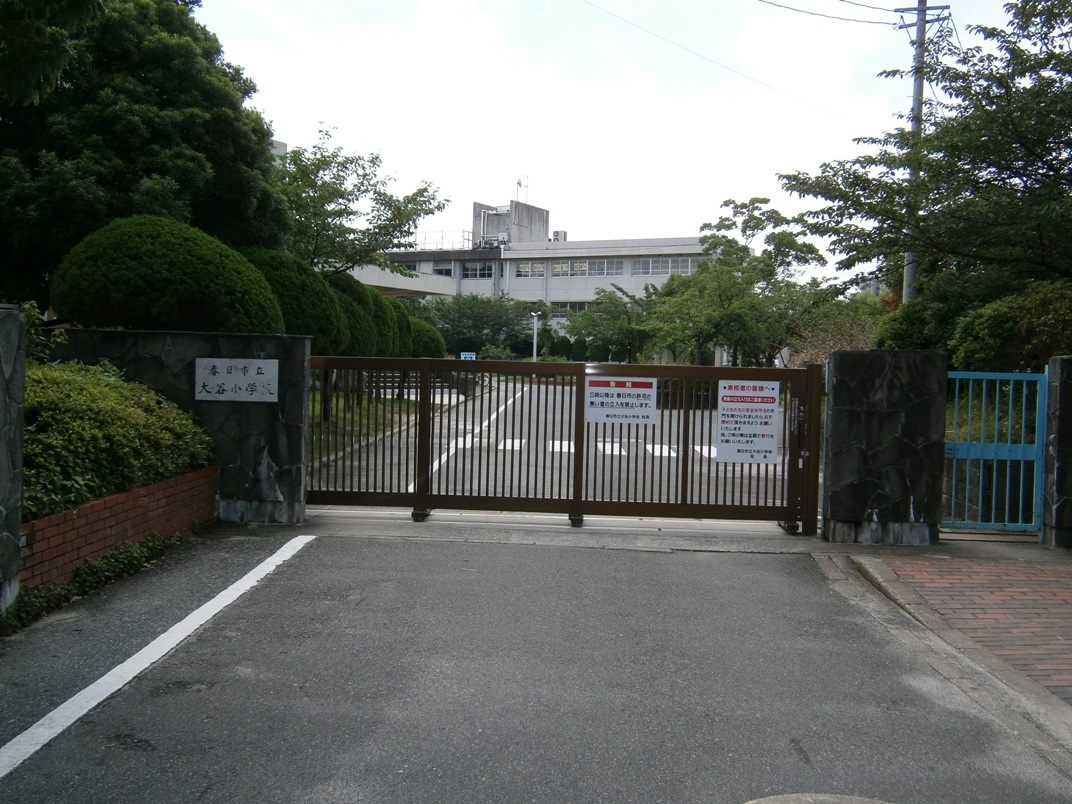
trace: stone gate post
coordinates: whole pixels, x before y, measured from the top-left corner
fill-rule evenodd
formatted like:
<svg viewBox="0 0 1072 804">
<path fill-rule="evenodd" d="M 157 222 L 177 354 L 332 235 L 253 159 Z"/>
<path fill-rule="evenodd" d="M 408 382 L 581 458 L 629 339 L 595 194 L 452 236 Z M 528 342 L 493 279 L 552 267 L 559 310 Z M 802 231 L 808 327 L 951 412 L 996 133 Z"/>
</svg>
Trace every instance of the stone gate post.
<svg viewBox="0 0 1072 804">
<path fill-rule="evenodd" d="M 1041 543 L 1050 548 L 1072 548 L 1072 356 L 1053 357 L 1049 362 L 1047 428 L 1044 476 L 1044 494 Z"/>
<path fill-rule="evenodd" d="M 827 541 L 883 544 L 924 545 L 937 543 L 942 503 L 947 375 L 947 356 L 940 352 L 875 350 L 834 352 L 828 361 L 826 431 L 824 449 L 823 516 L 822 536 Z"/>
<path fill-rule="evenodd" d="M 0 615 L 14 601 L 19 589 L 22 488 L 23 409 L 25 393 L 26 322 L 18 307 L 3 304 L 0 308 Z"/>
</svg>

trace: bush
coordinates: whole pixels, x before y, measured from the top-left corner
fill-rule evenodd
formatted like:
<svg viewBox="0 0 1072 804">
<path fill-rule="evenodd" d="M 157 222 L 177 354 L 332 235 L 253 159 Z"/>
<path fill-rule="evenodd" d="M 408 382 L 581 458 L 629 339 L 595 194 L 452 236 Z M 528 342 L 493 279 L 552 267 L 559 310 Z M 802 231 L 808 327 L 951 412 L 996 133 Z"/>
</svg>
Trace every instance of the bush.
<svg viewBox="0 0 1072 804">
<path fill-rule="evenodd" d="M 441 334 L 431 324 L 416 318 L 410 318 L 412 333 L 412 344 L 411 357 L 442 358 L 446 357 L 446 349 L 445 342 Z"/>
<path fill-rule="evenodd" d="M 370 290 L 367 294 L 369 310 L 377 338 L 372 356 L 385 357 L 397 356 L 399 352 L 399 335 L 393 310 L 387 299 L 379 291 Z"/>
<path fill-rule="evenodd" d="M 339 299 L 319 273 L 296 256 L 280 251 L 265 249 L 248 249 L 241 252 L 267 279 L 280 305 L 287 334 L 311 336 L 312 340 L 311 348 L 314 355 L 340 355 L 349 342 L 350 335 Z"/>
<path fill-rule="evenodd" d="M 584 362 L 588 360 L 589 352 L 589 345 L 587 340 L 582 337 L 578 337 L 572 342 L 571 358 L 573 361 Z"/>
<path fill-rule="evenodd" d="M 478 352 L 478 358 L 484 360 L 513 360 L 517 358 L 517 355 L 507 347 L 499 343 L 487 343 Z"/>
<path fill-rule="evenodd" d="M 65 257 L 53 281 L 51 301 L 58 315 L 85 326 L 120 327 L 132 329 L 225 332 L 282 333 L 285 326 L 279 305 L 266 279 L 240 254 L 204 232 L 170 219 L 144 215 L 116 220 L 82 240 Z"/>
<path fill-rule="evenodd" d="M 214 449 L 210 438 L 186 413 L 145 386 L 124 381 L 117 370 L 109 366 L 88 367 L 76 364 L 28 364 L 26 368 L 23 519 L 27 521 L 77 506 L 83 502 L 157 482 L 211 464 Z"/>
<path fill-rule="evenodd" d="M 410 316 L 404 304 L 397 297 L 385 297 L 393 318 L 396 336 L 394 342 L 394 351 L 387 356 L 407 358 L 411 356 L 413 345 L 413 336 Z"/>
<path fill-rule="evenodd" d="M 1072 320 L 1068 317 L 1072 306 L 1072 283 L 1055 281 L 1035 283 L 1022 293 L 996 300 L 959 318 L 949 345 L 951 361 L 958 369 L 968 371 L 1017 371 L 1042 372 L 1051 357 L 1072 353 Z"/>
<path fill-rule="evenodd" d="M 330 288 L 336 292 L 343 316 L 346 320 L 349 332 L 349 337 L 341 354 L 349 356 L 373 356 L 376 352 L 377 337 L 375 328 L 368 310 L 368 289 L 350 274 L 345 273 L 327 274 L 326 279 Z"/>
</svg>

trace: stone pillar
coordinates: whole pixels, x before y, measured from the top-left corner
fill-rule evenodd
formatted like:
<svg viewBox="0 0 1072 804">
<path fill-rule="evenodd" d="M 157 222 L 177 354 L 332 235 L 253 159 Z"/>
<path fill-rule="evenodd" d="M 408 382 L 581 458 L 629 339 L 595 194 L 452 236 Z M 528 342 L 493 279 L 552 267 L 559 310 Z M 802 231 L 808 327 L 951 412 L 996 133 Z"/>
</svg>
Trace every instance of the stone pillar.
<svg viewBox="0 0 1072 804">
<path fill-rule="evenodd" d="M 941 515 L 947 385 L 947 357 L 944 353 L 883 350 L 834 352 L 828 363 L 826 429 L 823 496 L 823 537 L 826 541 L 877 544 L 924 545 L 937 543 Z"/>
<path fill-rule="evenodd" d="M 26 323 L 22 313 L 13 305 L 0 305 L 0 615 L 13 602 L 19 590 L 22 487 L 23 408 L 25 396 Z"/>
<path fill-rule="evenodd" d="M 1054 357 L 1049 361 L 1047 427 L 1044 476 L 1044 495 L 1041 542 L 1045 546 L 1052 548 L 1072 548 L 1072 356 Z"/>
<path fill-rule="evenodd" d="M 68 330 L 68 343 L 58 351 L 62 356 L 89 364 L 105 360 L 120 368 L 126 378 L 146 385 L 194 415 L 214 440 L 216 460 L 220 467 L 219 520 L 233 522 L 298 524 L 304 520 L 306 487 L 305 439 L 308 420 L 309 356 L 310 338 L 299 336 L 254 335 L 205 333 Z M 197 358 L 263 359 L 278 360 L 278 390 L 276 402 L 204 401 L 195 399 L 195 364 Z"/>
</svg>

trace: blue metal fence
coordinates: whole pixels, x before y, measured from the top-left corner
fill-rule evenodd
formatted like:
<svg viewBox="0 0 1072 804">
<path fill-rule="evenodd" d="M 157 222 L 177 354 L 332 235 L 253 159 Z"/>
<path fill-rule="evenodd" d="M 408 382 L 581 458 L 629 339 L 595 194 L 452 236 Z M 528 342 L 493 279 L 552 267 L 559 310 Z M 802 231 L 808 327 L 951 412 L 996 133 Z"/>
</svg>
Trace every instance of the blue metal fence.
<svg viewBox="0 0 1072 804">
<path fill-rule="evenodd" d="M 950 372 L 945 453 L 945 507 L 942 528 L 1037 532 L 1041 529 L 1047 390 L 1047 374 Z"/>
</svg>

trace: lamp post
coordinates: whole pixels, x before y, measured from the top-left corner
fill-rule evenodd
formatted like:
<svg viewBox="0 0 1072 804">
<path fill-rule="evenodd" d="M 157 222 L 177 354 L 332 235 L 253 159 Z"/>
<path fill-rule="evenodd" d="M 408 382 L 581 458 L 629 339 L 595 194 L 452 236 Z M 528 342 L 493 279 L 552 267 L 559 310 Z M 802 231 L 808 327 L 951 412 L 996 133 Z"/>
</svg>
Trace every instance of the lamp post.
<svg viewBox="0 0 1072 804">
<path fill-rule="evenodd" d="M 529 314 L 532 316 L 533 326 L 533 333 L 532 340 L 533 346 L 532 359 L 534 363 L 537 362 L 538 323 L 541 313 L 538 311 L 534 311 Z"/>
</svg>

